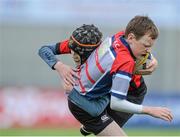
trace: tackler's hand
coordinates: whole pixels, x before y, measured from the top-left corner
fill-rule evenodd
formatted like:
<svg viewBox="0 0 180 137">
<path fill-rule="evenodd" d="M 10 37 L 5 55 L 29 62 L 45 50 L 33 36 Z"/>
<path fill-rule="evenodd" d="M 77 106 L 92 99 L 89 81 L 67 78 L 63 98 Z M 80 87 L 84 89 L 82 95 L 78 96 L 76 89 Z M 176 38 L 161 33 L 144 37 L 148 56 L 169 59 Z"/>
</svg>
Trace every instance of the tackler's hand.
<svg viewBox="0 0 180 137">
<path fill-rule="evenodd" d="M 67 84 L 69 83 L 63 83 L 63 88 L 65 91 L 65 92 L 69 94 L 72 90 L 73 89 L 73 85 L 71 83 Z"/>
<path fill-rule="evenodd" d="M 60 76 L 64 82 L 65 84 L 70 85 L 68 84 L 75 85 L 76 81 L 75 82 L 75 78 L 78 79 L 79 79 L 79 77 L 76 72 L 76 70 L 71 68 L 71 67 L 67 65 L 62 63 L 63 62 L 58 61 L 55 65 L 54 67 L 57 71 Z"/>
</svg>

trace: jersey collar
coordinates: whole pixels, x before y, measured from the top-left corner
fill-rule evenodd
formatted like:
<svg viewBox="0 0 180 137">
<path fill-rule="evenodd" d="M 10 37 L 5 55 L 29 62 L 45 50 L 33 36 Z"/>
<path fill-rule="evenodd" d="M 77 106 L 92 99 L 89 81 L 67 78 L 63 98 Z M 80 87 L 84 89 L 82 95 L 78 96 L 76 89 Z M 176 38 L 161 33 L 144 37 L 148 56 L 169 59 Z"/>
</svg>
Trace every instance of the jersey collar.
<svg viewBox="0 0 180 137">
<path fill-rule="evenodd" d="M 134 60 L 136 60 L 136 58 L 133 53 L 129 45 L 125 39 L 124 36 L 120 36 L 120 40 L 125 47 L 127 48 Z"/>
</svg>

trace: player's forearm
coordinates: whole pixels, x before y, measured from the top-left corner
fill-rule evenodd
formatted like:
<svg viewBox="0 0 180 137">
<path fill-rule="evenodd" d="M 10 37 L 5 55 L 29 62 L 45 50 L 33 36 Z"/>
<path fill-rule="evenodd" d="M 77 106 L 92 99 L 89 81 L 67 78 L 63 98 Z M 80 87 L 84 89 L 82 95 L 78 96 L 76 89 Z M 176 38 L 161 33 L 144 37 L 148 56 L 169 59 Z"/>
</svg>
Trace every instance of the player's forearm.
<svg viewBox="0 0 180 137">
<path fill-rule="evenodd" d="M 121 99 L 114 96 L 111 96 L 111 101 L 110 105 L 111 109 L 118 111 L 129 113 L 140 114 L 144 114 L 149 115 L 153 117 L 162 119 L 166 121 L 172 121 L 173 117 L 172 113 L 171 112 L 168 108 L 164 107 L 158 107 L 144 106 L 132 103 L 124 99 Z"/>
<path fill-rule="evenodd" d="M 55 46 L 42 46 L 39 50 L 39 52 L 38 53 L 41 58 L 53 69 L 54 69 L 54 65 L 58 62 L 58 60 L 55 55 L 56 55 Z"/>
<path fill-rule="evenodd" d="M 118 98 L 114 96 L 111 96 L 111 101 L 110 105 L 111 109 L 118 111 L 129 113 L 141 114 L 143 109 L 143 106 L 141 105 L 135 104 L 128 101 L 127 100 Z"/>
</svg>

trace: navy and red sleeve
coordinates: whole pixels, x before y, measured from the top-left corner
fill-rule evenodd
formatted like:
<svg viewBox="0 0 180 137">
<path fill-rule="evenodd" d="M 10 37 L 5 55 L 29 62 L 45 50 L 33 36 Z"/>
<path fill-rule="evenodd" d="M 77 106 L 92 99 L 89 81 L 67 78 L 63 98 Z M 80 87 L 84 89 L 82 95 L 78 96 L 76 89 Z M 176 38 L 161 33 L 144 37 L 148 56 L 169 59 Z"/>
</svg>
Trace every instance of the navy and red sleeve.
<svg viewBox="0 0 180 137">
<path fill-rule="evenodd" d="M 135 95 L 134 94 L 140 95 L 139 94 L 147 92 L 146 89 L 147 91 L 147 87 L 143 77 L 140 75 L 133 75 L 132 80 L 131 79 L 129 90 L 131 93 L 131 94 Z"/>
<path fill-rule="evenodd" d="M 66 54 L 70 53 L 70 49 L 68 45 L 69 41 L 70 40 L 65 40 L 56 44 L 56 50 L 58 54 Z"/>
</svg>

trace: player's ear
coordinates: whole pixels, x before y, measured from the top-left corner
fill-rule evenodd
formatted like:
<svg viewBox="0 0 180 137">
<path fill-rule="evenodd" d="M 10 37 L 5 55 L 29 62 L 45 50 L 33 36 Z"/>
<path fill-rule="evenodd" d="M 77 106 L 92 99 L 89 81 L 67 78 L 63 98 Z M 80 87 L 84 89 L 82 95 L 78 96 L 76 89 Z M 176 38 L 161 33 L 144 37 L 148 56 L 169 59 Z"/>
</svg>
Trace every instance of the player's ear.
<svg viewBox="0 0 180 137">
<path fill-rule="evenodd" d="M 129 33 L 127 37 L 127 40 L 130 45 L 135 38 L 135 35 L 133 33 Z"/>
<path fill-rule="evenodd" d="M 133 33 L 129 33 L 127 37 L 127 39 L 131 40 L 136 38 L 134 34 Z"/>
</svg>

